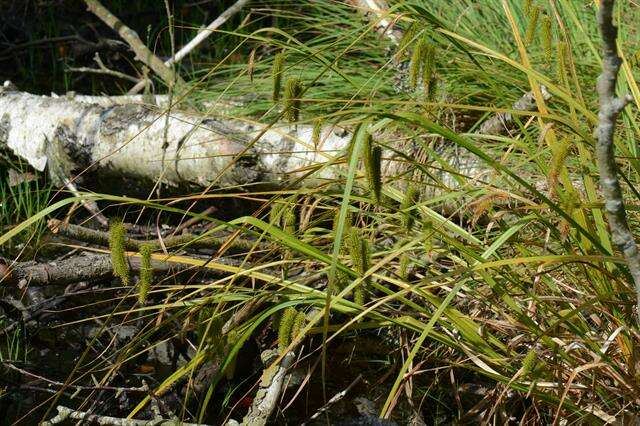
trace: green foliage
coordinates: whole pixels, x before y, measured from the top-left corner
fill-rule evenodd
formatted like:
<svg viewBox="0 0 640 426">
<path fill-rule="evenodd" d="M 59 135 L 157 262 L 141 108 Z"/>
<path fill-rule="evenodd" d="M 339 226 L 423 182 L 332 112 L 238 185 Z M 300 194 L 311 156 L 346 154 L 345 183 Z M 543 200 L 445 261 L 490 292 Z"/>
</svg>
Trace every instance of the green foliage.
<svg viewBox="0 0 640 426">
<path fill-rule="evenodd" d="M 118 221 L 113 221 L 110 226 L 109 235 L 109 247 L 111 255 L 112 266 L 114 275 L 119 278 L 125 286 L 129 284 L 129 267 L 125 252 L 125 248 L 126 230 L 122 222 Z"/>
<path fill-rule="evenodd" d="M 397 2 L 391 14 L 400 26 L 411 26 L 398 49 L 419 56 L 413 77 L 434 88 L 435 69 L 428 73 L 427 47 L 431 45 L 441 98 L 426 105 L 422 96 L 393 92 L 393 81 L 399 72 L 385 52 L 385 39 L 353 17 L 353 11 L 341 2 L 304 2 L 277 13 L 282 33 L 250 35 L 270 48 L 255 62 L 253 83 L 238 74 L 239 65 L 222 65 L 194 86 L 194 97 L 225 93 L 231 98 L 253 93 L 256 97 L 238 108 L 242 116 L 269 124 L 279 112 L 272 104 L 272 51 L 287 49 L 288 73 L 305 82 L 305 116 L 314 126 L 314 144 L 321 120 L 353 131 L 376 122 L 376 146 L 388 146 L 389 160 L 402 163 L 401 173 L 384 177 L 384 205 L 376 199 L 373 175 L 365 169 L 372 197 L 363 197 L 357 184 L 352 194 L 343 188 L 355 179 L 347 165 L 352 155 L 362 155 L 364 164 L 375 164 L 371 139 L 366 152 L 327 153 L 327 163 L 305 170 L 323 184 L 275 190 L 268 225 L 254 215 L 221 222 L 220 227 L 272 241 L 269 254 L 254 256 L 240 266 L 206 264 L 230 275 L 216 282 L 190 282 L 184 292 L 167 285 L 167 301 L 156 308 L 179 318 L 201 308 L 204 297 L 225 313 L 261 296 L 269 300 L 268 308 L 244 321 L 232 341 L 214 342 L 224 322 L 217 309 L 204 316 L 207 325 L 212 318 L 207 348 L 226 348 L 219 356 L 230 357 L 240 349 L 245 331 L 258 329 L 281 305 L 294 301 L 328 311 L 326 337 L 354 336 L 363 326 L 405 333 L 413 348 L 409 354 L 393 352 L 388 355 L 405 364 L 393 371 L 397 382 L 389 385 L 382 415 L 392 415 L 393 401 L 411 366 L 436 359 L 450 371 L 463 370 L 464 378 L 509 389 L 509 398 L 486 396 L 496 412 L 521 415 L 524 424 L 552 424 L 555 411 L 572 423 L 598 424 L 594 406 L 607 416 L 640 409 L 633 391 L 640 383 L 634 372 L 639 342 L 628 271 L 612 248 L 597 186 L 593 156 L 597 101 L 593 88 L 600 69 L 598 36 L 592 5 L 558 0 L 553 15 L 532 2 L 474 1 L 423 1 Z M 617 135 L 616 148 L 632 225 L 638 228 L 636 187 L 640 181 L 637 141 L 640 136 L 634 113 L 626 110 Z M 475 133 L 483 119 L 510 108 L 533 84 L 545 84 L 554 97 L 543 105 L 549 113 L 520 112 L 512 132 L 497 137 Z M 318 315 L 305 317 L 294 308 L 285 308 L 277 332 L 281 352 L 304 324 L 320 329 Z M 337 226 L 329 224 L 342 204 L 354 216 L 346 221 L 344 245 L 335 248 Z M 304 196 L 305 233 L 296 232 L 291 197 L 297 191 Z M 177 213 L 175 204 L 110 197 L 109 201 Z M 640 44 L 636 30 L 623 30 L 619 48 L 630 59 Z M 637 6 L 620 3 L 620 28 L 630 28 L 640 15 Z M 415 375 L 414 398 L 430 397 L 431 375 Z M 316 282 L 334 265 L 338 284 L 326 289 Z M 288 264 L 303 265 L 299 274 L 284 275 L 278 261 L 286 252 Z M 619 84 L 621 93 L 635 93 L 636 82 L 626 71 Z M 352 295 L 355 302 L 370 307 L 360 324 L 350 319 L 362 312 L 346 300 Z M 375 267 L 375 278 L 361 285 L 354 278 Z M 514 30 L 529 42 L 524 53 L 516 49 Z M 265 192 L 224 196 L 265 200 Z M 404 149 L 397 141 L 413 141 L 421 151 Z M 206 263 L 196 255 L 184 254 L 195 266 Z M 487 212 L 484 222 L 474 215 L 479 209 Z M 564 393 L 569 376 L 574 380 L 569 392 Z M 368 245 L 380 251 L 372 259 Z M 486 421 L 500 424 L 499 414 Z M 172 377 L 189 377 L 182 369 Z M 534 379 L 546 375 L 544 387 Z M 602 347 L 615 332 L 608 350 Z M 433 383 L 442 379 L 434 370 Z M 424 29 L 430 26 L 427 45 Z M 454 419 L 467 413 L 450 413 Z"/>
<path fill-rule="evenodd" d="M 4 170 L 0 170 L 0 234 L 17 224 L 33 216 L 47 205 L 50 196 L 51 188 L 49 184 L 43 184 L 40 176 L 34 175 L 29 171 L 27 167 L 17 163 L 14 169 L 4 174 Z M 13 252 L 13 248 L 21 243 L 28 241 L 31 246 L 37 247 L 41 236 L 46 228 L 43 220 L 38 222 L 24 230 L 18 237 L 1 247 L 9 252 Z M 20 182 L 11 182 L 9 173 L 24 181 Z"/>
</svg>

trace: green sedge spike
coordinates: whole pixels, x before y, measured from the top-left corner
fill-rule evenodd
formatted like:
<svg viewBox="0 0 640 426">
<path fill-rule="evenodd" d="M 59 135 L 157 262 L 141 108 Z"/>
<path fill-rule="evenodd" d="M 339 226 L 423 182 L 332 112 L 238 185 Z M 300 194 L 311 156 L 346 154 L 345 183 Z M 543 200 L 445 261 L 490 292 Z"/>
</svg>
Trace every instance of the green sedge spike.
<svg viewBox="0 0 640 426">
<path fill-rule="evenodd" d="M 214 309 L 211 305 L 207 305 L 199 310 L 197 319 L 196 334 L 198 341 L 204 345 L 208 344 L 208 337 L 206 333 L 207 327 L 207 322 L 214 314 Z"/>
<path fill-rule="evenodd" d="M 146 302 L 148 293 L 151 285 L 153 273 L 151 262 L 151 255 L 153 251 L 153 246 L 149 244 L 144 244 L 140 247 L 141 263 L 140 268 L 138 300 L 140 304 L 144 304 Z"/>
<path fill-rule="evenodd" d="M 552 147 L 552 153 L 551 164 L 549 172 L 550 189 L 552 193 L 556 193 L 557 189 L 558 179 L 561 171 L 564 165 L 571 144 L 567 138 L 563 138 L 555 143 Z"/>
<path fill-rule="evenodd" d="M 295 234 L 296 230 L 296 218 L 297 220 L 295 208 L 296 207 L 292 206 L 284 209 L 283 220 L 283 230 L 291 234 Z"/>
<path fill-rule="evenodd" d="M 542 20 L 542 28 L 541 32 L 542 44 L 546 59 L 549 63 L 551 61 L 553 52 L 553 23 L 552 18 L 548 15 L 544 13 Z"/>
<path fill-rule="evenodd" d="M 235 329 L 230 331 L 225 338 L 226 342 L 225 347 L 219 358 L 220 363 L 228 353 L 229 354 L 238 337 L 238 333 Z M 235 374 L 236 367 L 237 363 L 237 355 L 235 355 L 230 361 L 224 371 L 227 380 L 232 380 Z"/>
<path fill-rule="evenodd" d="M 422 55 L 422 79 L 426 94 L 429 95 L 431 90 L 430 86 L 435 69 L 436 49 L 434 45 L 430 43 L 424 43 L 424 51 Z"/>
<path fill-rule="evenodd" d="M 269 223 L 274 226 L 281 227 L 283 218 L 282 218 L 285 206 L 285 204 L 280 202 L 275 201 L 277 202 L 273 202 L 269 214 Z"/>
<path fill-rule="evenodd" d="M 343 227 L 343 234 L 348 233 L 351 228 L 352 224 L 352 215 L 350 211 L 347 211 Z M 333 223 L 334 241 L 336 241 L 338 225 L 339 217 L 339 208 L 335 212 Z M 344 272 L 338 271 L 338 285 L 341 286 L 348 279 L 348 275 Z M 345 247 L 344 240 L 342 240 L 340 251 L 341 255 L 345 253 Z"/>
<path fill-rule="evenodd" d="M 291 334 L 297 313 L 296 309 L 292 307 L 286 309 L 280 321 L 279 329 L 278 334 L 278 338 L 279 350 L 281 354 L 283 353 L 291 341 Z"/>
<path fill-rule="evenodd" d="M 530 12 L 533 5 L 533 0 L 525 0 L 524 2 L 523 9 L 526 15 L 527 13 L 527 16 Z"/>
<path fill-rule="evenodd" d="M 528 24 L 525 35 L 525 44 L 529 45 L 532 43 L 536 33 L 541 9 L 537 6 L 533 6 L 529 12 L 528 19 Z"/>
<path fill-rule="evenodd" d="M 379 146 L 373 146 L 373 138 L 369 135 L 366 139 L 363 145 L 363 156 L 366 175 L 369 186 L 375 202 L 379 204 L 381 196 L 382 181 L 381 172 L 382 150 Z"/>
<path fill-rule="evenodd" d="M 343 227 L 343 231 L 348 232 L 351 227 L 353 223 L 353 216 L 351 212 L 352 211 L 347 211 Z M 336 208 L 333 223 L 333 228 L 334 232 L 337 232 L 339 222 L 340 210 Z"/>
<path fill-rule="evenodd" d="M 300 79 L 293 77 L 287 80 L 285 90 L 285 117 L 291 122 L 297 122 L 299 119 L 301 107 L 301 98 L 303 91 L 303 85 Z"/>
<path fill-rule="evenodd" d="M 361 262 L 359 266 L 359 271 L 363 276 L 369 268 L 370 262 L 370 254 L 369 245 L 367 241 L 363 239 L 360 239 L 359 246 Z M 368 284 L 370 284 L 370 278 L 368 277 L 355 289 L 354 296 L 354 302 L 360 305 L 364 305 L 366 301 L 365 298 L 365 290 Z"/>
<path fill-rule="evenodd" d="M 361 285 L 355 289 L 354 294 L 354 303 L 359 304 L 357 305 L 363 306 L 366 302 L 365 292 Z"/>
<path fill-rule="evenodd" d="M 312 141 L 314 145 L 315 150 L 317 150 L 320 145 L 321 141 L 322 133 L 323 122 L 322 119 L 316 119 L 314 122 L 312 133 Z"/>
<path fill-rule="evenodd" d="M 371 258 L 369 244 L 367 240 L 361 238 L 361 256 L 362 258 L 361 273 L 364 274 L 368 271 L 371 263 Z M 370 283 L 370 279 L 371 278 L 367 277 L 364 282 L 366 283 Z"/>
<path fill-rule="evenodd" d="M 558 81 L 563 85 L 566 86 L 567 82 L 567 66 L 568 50 L 568 46 L 566 42 L 558 42 L 557 64 L 557 68 L 556 72 Z"/>
<path fill-rule="evenodd" d="M 403 55 L 407 48 L 414 40 L 418 32 L 418 23 L 413 23 L 404 34 L 399 43 L 397 49 L 397 55 Z"/>
<path fill-rule="evenodd" d="M 109 234 L 109 246 L 111 253 L 111 257 L 113 272 L 115 276 L 120 278 L 124 286 L 129 285 L 129 269 L 127 260 L 125 254 L 125 248 L 126 230 L 122 222 L 117 221 L 111 224 Z"/>
<path fill-rule="evenodd" d="M 298 312 L 294 319 L 291 331 L 290 340 L 291 341 L 297 337 L 300 333 L 306 324 L 306 316 L 304 312 Z"/>
<path fill-rule="evenodd" d="M 631 58 L 630 62 L 630 66 L 633 67 L 637 67 L 640 63 L 640 51 L 637 51 Z"/>
<path fill-rule="evenodd" d="M 353 269 L 361 274 L 364 268 L 364 263 L 361 240 L 360 234 L 358 228 L 351 228 L 349 233 L 348 246 L 349 254 L 353 267 Z"/>
<path fill-rule="evenodd" d="M 537 354 L 535 350 L 531 349 L 527 354 L 524 359 L 522 364 L 521 377 L 525 377 L 532 371 L 536 364 L 537 358 Z"/>
<path fill-rule="evenodd" d="M 414 185 L 410 185 L 407 189 L 401 204 L 401 209 L 403 213 L 402 220 L 402 224 L 406 231 L 410 231 L 413 225 L 414 221 L 414 217 L 411 213 L 407 211 L 409 209 L 419 202 L 419 193 L 418 189 Z"/>
<path fill-rule="evenodd" d="M 274 58 L 272 69 L 273 91 L 272 99 L 275 103 L 280 99 L 284 62 L 284 53 L 277 53 Z"/>
<path fill-rule="evenodd" d="M 400 258 L 399 271 L 399 275 L 404 281 L 408 280 L 408 276 L 410 261 L 410 257 L 405 253 L 403 254 L 402 254 Z"/>
<path fill-rule="evenodd" d="M 409 84 L 412 89 L 416 88 L 419 80 L 422 63 L 423 62 L 422 57 L 424 53 L 424 40 L 421 40 L 414 46 L 409 66 Z"/>
</svg>

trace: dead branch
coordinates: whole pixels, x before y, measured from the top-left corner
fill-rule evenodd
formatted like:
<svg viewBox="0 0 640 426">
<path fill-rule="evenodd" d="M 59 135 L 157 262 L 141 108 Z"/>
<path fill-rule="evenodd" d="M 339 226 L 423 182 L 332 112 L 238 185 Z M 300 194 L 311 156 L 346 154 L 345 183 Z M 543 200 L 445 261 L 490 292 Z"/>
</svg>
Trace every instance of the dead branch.
<svg viewBox="0 0 640 426">
<path fill-rule="evenodd" d="M 640 317 L 640 255 L 633 235 L 629 228 L 626 216 L 621 187 L 617 176 L 618 170 L 615 160 L 614 145 L 615 126 L 618 115 L 632 100 L 632 96 L 617 97 L 616 92 L 616 84 L 621 62 L 617 49 L 617 28 L 613 21 L 614 0 L 601 0 L 598 12 L 598 22 L 602 38 L 603 60 L 603 70 L 597 81 L 597 90 L 600 102 L 599 119 L 597 134 L 596 154 L 600 177 L 600 183 L 605 201 L 605 207 L 613 242 L 623 253 L 634 281 L 637 299 L 637 313 Z"/>
<path fill-rule="evenodd" d="M 102 386 L 85 386 L 70 384 L 66 384 L 61 382 L 55 381 L 20 368 L 9 362 L 2 362 L 1 365 L 6 368 L 17 372 L 28 377 L 45 382 L 50 386 L 52 385 L 63 388 L 70 388 L 75 390 L 88 391 L 110 391 L 118 393 L 124 392 L 141 393 L 148 393 L 149 390 L 147 386 L 137 387 L 124 387 Z"/>
<path fill-rule="evenodd" d="M 98 253 L 74 256 L 63 260 L 44 263 L 30 262 L 5 263 L 0 274 L 0 281 L 5 285 L 17 285 L 21 287 L 28 285 L 32 286 L 53 285 L 64 285 L 84 281 L 92 281 L 110 278 L 114 275 L 110 255 Z M 158 274 L 163 274 L 173 271 L 192 269 L 194 266 L 163 262 L 152 259 L 153 273 Z M 140 271 L 140 259 L 135 257 L 128 258 L 131 272 Z"/>
<path fill-rule="evenodd" d="M 163 63 L 167 68 L 179 62 L 190 53 L 213 33 L 218 28 L 222 25 L 232 16 L 240 11 L 250 0 L 239 0 L 228 8 L 206 27 L 200 30 L 194 38 L 177 52 L 168 60 Z M 137 84 L 129 90 L 128 94 L 135 94 L 144 88 L 146 82 L 142 81 L 137 81 Z"/>
<path fill-rule="evenodd" d="M 83 411 L 75 410 L 59 405 L 57 408 L 58 414 L 53 418 L 40 424 L 43 426 L 50 426 L 62 423 L 68 420 L 73 420 L 82 421 L 82 424 L 97 424 L 101 426 L 174 426 L 178 425 L 187 426 L 208 426 L 200 423 L 190 423 L 173 420 L 167 420 L 160 418 L 156 418 L 152 420 L 141 420 L 121 418 L 91 414 L 91 413 Z"/>
<path fill-rule="evenodd" d="M 217 236 L 201 236 L 190 234 L 182 234 L 158 240 L 141 240 L 129 238 L 125 239 L 125 249 L 138 251 L 142 245 L 151 245 L 154 251 L 164 248 L 169 249 L 184 246 L 194 248 L 209 248 L 220 247 L 227 244 L 231 250 L 240 251 L 248 251 L 258 249 L 267 249 L 266 245 L 252 241 L 236 238 L 230 242 L 229 238 Z M 68 224 L 56 219 L 52 219 L 48 221 L 48 226 L 51 232 L 76 240 L 98 245 L 108 246 L 109 242 L 109 233 L 73 224 Z"/>
<path fill-rule="evenodd" d="M 341 391 L 336 394 L 324 405 L 319 409 L 309 418 L 307 422 L 303 423 L 303 426 L 316 419 L 328 410 L 329 410 L 331 406 L 343 399 L 363 378 L 363 374 L 359 374 L 345 389 Z"/>
<path fill-rule="evenodd" d="M 97 0 L 85 0 L 88 9 L 99 18 L 107 25 L 119 34 L 121 38 L 127 42 L 135 54 L 135 58 L 146 65 L 165 81 L 167 85 L 172 86 L 176 83 L 184 84 L 184 81 L 169 67 L 151 51 L 147 47 L 141 40 L 136 32 L 127 26 L 107 9 Z"/>
<path fill-rule="evenodd" d="M 130 75 L 117 71 L 108 68 L 102 61 L 100 57 L 97 51 L 94 56 L 94 60 L 98 66 L 98 68 L 82 67 L 70 67 L 66 70 L 70 72 L 86 73 L 95 74 L 106 75 L 130 81 L 136 83 L 140 81 L 139 79 Z"/>
</svg>

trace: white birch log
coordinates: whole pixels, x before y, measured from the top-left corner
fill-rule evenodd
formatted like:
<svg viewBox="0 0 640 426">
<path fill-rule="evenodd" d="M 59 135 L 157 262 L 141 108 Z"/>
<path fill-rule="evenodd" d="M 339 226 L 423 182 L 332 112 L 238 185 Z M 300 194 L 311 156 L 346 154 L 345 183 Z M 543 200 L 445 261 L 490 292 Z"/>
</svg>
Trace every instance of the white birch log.
<svg viewBox="0 0 640 426">
<path fill-rule="evenodd" d="M 39 96 L 17 91 L 5 90 L 0 93 L 0 149 L 7 148 L 15 155 L 25 160 L 35 169 L 41 171 L 48 165 L 53 169 L 61 169 L 64 174 L 78 173 L 88 168 L 99 175 L 124 177 L 153 182 L 160 181 L 171 186 L 191 185 L 201 187 L 215 186 L 226 187 L 259 183 L 276 184 L 318 165 L 331 160 L 348 146 L 350 138 L 347 132 L 326 128 L 322 131 L 320 146 L 316 149 L 312 141 L 312 126 L 281 125 L 271 128 L 223 118 L 204 118 L 199 115 L 181 112 L 171 112 L 168 120 L 162 111 L 143 104 L 118 104 L 81 102 L 71 97 L 55 97 Z M 336 177 L 328 168 L 315 176 L 320 179 Z"/>
</svg>

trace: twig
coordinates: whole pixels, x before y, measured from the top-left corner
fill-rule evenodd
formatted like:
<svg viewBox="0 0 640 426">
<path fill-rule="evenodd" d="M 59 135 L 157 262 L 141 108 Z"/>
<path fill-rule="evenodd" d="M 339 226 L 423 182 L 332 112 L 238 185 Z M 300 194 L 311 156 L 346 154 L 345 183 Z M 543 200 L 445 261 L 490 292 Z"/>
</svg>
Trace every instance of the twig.
<svg viewBox="0 0 640 426">
<path fill-rule="evenodd" d="M 228 20 L 233 15 L 240 11 L 250 0 L 239 0 L 226 10 L 206 27 L 200 30 L 194 38 L 177 52 L 168 60 L 164 62 L 165 67 L 170 67 L 174 64 L 178 63 L 207 38 L 218 28 Z M 133 88 L 129 90 L 128 94 L 135 94 L 144 88 L 144 81 L 139 81 Z"/>
<path fill-rule="evenodd" d="M 162 240 L 140 240 L 129 238 L 125 239 L 125 248 L 132 250 L 138 250 L 144 243 L 152 246 L 155 251 L 163 247 L 170 248 L 185 246 L 196 248 L 206 248 L 219 247 L 225 244 L 230 244 L 227 237 L 201 236 L 189 234 L 184 234 L 172 237 L 168 237 Z M 49 229 L 54 233 L 73 239 L 99 245 L 107 246 L 109 241 L 109 234 L 106 232 L 95 230 L 78 225 L 66 224 L 59 220 L 55 219 L 51 219 L 48 223 Z M 267 248 L 262 244 L 237 238 L 231 242 L 230 247 L 236 250 L 241 250 L 248 251 L 255 248 L 257 243 L 259 248 Z"/>
<path fill-rule="evenodd" d="M 97 204 L 94 200 L 81 199 L 81 204 L 86 210 L 92 214 L 91 218 L 97 221 L 101 226 L 105 227 L 105 228 L 109 226 L 109 222 L 107 218 L 103 215 L 99 208 Z M 64 176 L 63 180 L 65 187 L 75 196 L 80 198 L 80 194 L 77 188 L 73 182 Z"/>
<path fill-rule="evenodd" d="M 359 374 L 356 378 L 348 387 L 334 395 L 326 404 L 316 411 L 316 413 L 310 417 L 308 421 L 303 424 L 304 425 L 311 421 L 316 419 L 323 413 L 327 411 L 331 406 L 345 397 L 348 392 L 360 382 L 363 378 L 362 374 Z"/>
<path fill-rule="evenodd" d="M 188 43 L 184 46 L 170 59 L 164 64 L 169 66 L 182 60 L 186 56 L 208 37 L 218 28 L 222 25 L 232 16 L 240 11 L 250 0 L 239 0 L 228 8 L 206 27 L 200 30 L 196 36 Z"/>
<path fill-rule="evenodd" d="M 127 26 L 107 9 L 97 0 L 85 0 L 88 9 L 99 18 L 107 25 L 119 34 L 121 38 L 127 42 L 135 54 L 135 58 L 149 67 L 171 87 L 175 82 L 183 84 L 183 80 L 173 72 L 173 70 L 169 67 L 151 51 L 148 48 L 141 40 L 136 32 Z"/>
<path fill-rule="evenodd" d="M 57 407 L 58 414 L 53 418 L 40 424 L 43 426 L 50 426 L 62 423 L 66 420 L 78 420 L 83 422 L 82 424 L 94 423 L 103 426 L 174 426 L 178 425 L 185 426 L 208 426 L 200 423 L 190 423 L 173 420 L 158 419 L 150 420 L 141 420 L 121 418 L 106 416 L 92 414 L 88 412 L 70 409 L 61 405 Z"/>
<path fill-rule="evenodd" d="M 182 230 L 187 229 L 201 221 L 203 218 L 203 216 L 207 216 L 213 214 L 218 210 L 215 206 L 210 206 L 198 216 L 193 217 L 185 221 L 176 227 L 173 234 L 179 234 Z"/>
<path fill-rule="evenodd" d="M 620 112 L 632 101 L 632 97 L 628 95 L 621 97 L 616 96 L 616 84 L 621 62 L 617 52 L 617 28 L 613 22 L 613 14 L 614 0 L 601 0 L 598 12 L 598 22 L 602 36 L 603 60 L 603 70 L 597 81 L 597 90 L 600 102 L 599 119 L 597 134 L 596 154 L 600 177 L 600 183 L 605 201 L 605 207 L 614 244 L 623 252 L 635 285 L 637 302 L 636 313 L 640 318 L 640 257 L 634 237 L 629 228 L 620 185 L 617 175 L 617 167 L 614 154 L 614 137 L 616 120 Z"/>
<path fill-rule="evenodd" d="M 51 385 L 78 390 L 95 391 L 95 390 L 108 391 L 112 391 L 118 393 L 125 392 L 148 393 L 148 387 L 143 386 L 138 388 L 105 386 L 83 386 L 63 383 L 45 378 L 45 377 L 38 375 L 22 369 L 8 362 L 3 362 L 2 365 L 7 368 L 29 377 L 42 381 Z"/>
<path fill-rule="evenodd" d="M 106 75 L 130 81 L 136 83 L 140 81 L 139 79 L 130 75 L 117 71 L 110 69 L 104 65 L 97 51 L 94 56 L 94 61 L 98 64 L 98 68 L 82 67 L 71 67 L 67 68 L 67 71 L 71 72 L 88 73 Z"/>
</svg>

